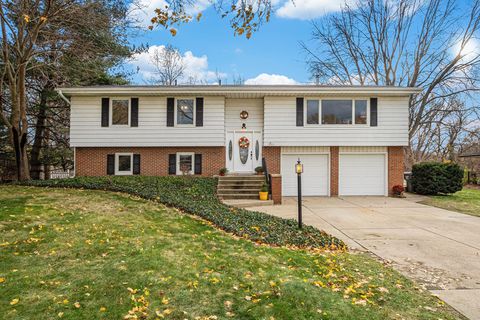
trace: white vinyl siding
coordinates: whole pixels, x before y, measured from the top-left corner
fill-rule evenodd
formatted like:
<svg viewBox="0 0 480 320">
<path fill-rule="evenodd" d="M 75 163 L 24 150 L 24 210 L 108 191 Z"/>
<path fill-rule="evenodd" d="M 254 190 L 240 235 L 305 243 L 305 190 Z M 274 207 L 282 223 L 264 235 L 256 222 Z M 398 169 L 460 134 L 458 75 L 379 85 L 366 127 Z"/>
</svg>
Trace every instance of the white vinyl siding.
<svg viewBox="0 0 480 320">
<path fill-rule="evenodd" d="M 246 123 L 246 130 L 263 131 L 264 113 L 263 109 L 264 105 L 263 99 L 225 99 L 225 125 L 227 131 L 236 130 L 241 130 L 243 123 Z M 241 119 L 239 114 L 243 111 L 247 111 L 249 115 L 247 119 Z"/>
<path fill-rule="evenodd" d="M 384 154 L 367 153 L 363 154 L 355 153 L 350 154 L 339 154 L 339 196 L 351 196 L 356 195 L 363 196 L 378 195 L 382 196 L 387 195 L 386 184 L 387 183 L 386 178 L 387 173 L 386 170 L 386 155 Z"/>
<path fill-rule="evenodd" d="M 126 146 L 138 147 L 161 146 L 224 146 L 225 142 L 224 136 L 225 132 L 224 121 L 224 97 L 204 97 L 204 118 L 203 127 L 190 126 L 186 127 L 166 127 L 166 97 L 146 96 L 139 98 L 139 110 L 138 127 L 101 127 L 101 97 L 78 97 L 71 97 L 71 110 L 70 143 L 72 147 L 103 147 Z"/>
<path fill-rule="evenodd" d="M 297 175 L 295 172 L 295 165 L 298 159 L 300 159 L 304 166 L 304 171 L 302 175 L 302 195 L 307 196 L 329 196 L 329 154 L 282 154 L 281 159 L 282 189 L 283 196 L 297 196 L 298 188 Z"/>
<path fill-rule="evenodd" d="M 296 97 L 264 97 L 265 102 L 264 140 L 264 146 L 408 146 L 408 97 L 378 97 L 378 127 L 373 127 L 362 125 L 305 125 L 301 127 L 296 127 Z M 319 97 L 327 99 L 332 97 Z"/>
</svg>

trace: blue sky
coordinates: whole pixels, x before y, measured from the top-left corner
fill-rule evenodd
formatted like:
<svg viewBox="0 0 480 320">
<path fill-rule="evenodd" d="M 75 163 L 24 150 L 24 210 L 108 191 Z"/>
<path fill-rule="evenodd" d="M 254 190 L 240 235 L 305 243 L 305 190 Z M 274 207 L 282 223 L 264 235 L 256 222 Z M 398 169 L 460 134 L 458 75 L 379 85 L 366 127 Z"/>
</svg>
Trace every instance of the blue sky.
<svg viewBox="0 0 480 320">
<path fill-rule="evenodd" d="M 311 19 L 339 9 L 341 1 L 335 0 L 295 0 L 296 6 L 291 5 L 291 1 L 281 0 L 274 0 L 275 6 L 273 17 L 270 22 L 265 24 L 249 39 L 239 36 L 234 36 L 227 19 L 221 19 L 214 9 L 205 5 L 201 21 L 182 25 L 178 29 L 176 37 L 171 36 L 169 31 L 162 29 L 147 31 L 130 40 L 135 44 L 147 43 L 150 47 L 150 54 L 158 46 L 170 44 L 178 48 L 184 55 L 188 65 L 186 73 L 193 74 L 198 81 L 215 82 L 215 71 L 220 72 L 223 83 L 232 83 L 233 76 L 244 78 L 249 83 L 261 74 L 261 82 L 284 83 L 304 83 L 309 81 L 309 76 L 305 60 L 305 55 L 300 46 L 300 41 L 308 41 L 311 36 Z M 144 53 L 129 65 L 134 71 L 139 67 L 140 72 L 134 74 L 131 81 L 142 84 L 151 79 L 152 68 L 150 63 L 148 53 Z M 149 5 L 141 12 L 137 12 L 139 19 L 148 21 L 150 9 L 160 5 L 163 0 L 145 1 Z"/>
<path fill-rule="evenodd" d="M 148 83 L 153 77 L 153 69 L 150 56 L 164 45 L 170 44 L 178 48 L 182 54 L 186 66 L 185 75 L 180 81 L 184 82 L 193 77 L 197 83 L 216 83 L 216 71 L 220 74 L 223 83 L 232 83 L 233 77 L 241 77 L 249 84 L 283 84 L 306 83 L 311 81 L 305 61 L 306 55 L 299 42 L 311 42 L 311 20 L 320 18 L 326 14 L 339 11 L 345 0 L 270 0 L 274 7 L 271 21 L 265 24 L 249 40 L 242 36 L 234 36 L 228 18 L 223 20 L 210 4 L 209 0 L 196 0 L 197 6 L 189 11 L 194 15 L 201 11 L 203 15 L 201 20 L 182 25 L 177 28 L 177 34 L 174 38 L 168 30 L 158 28 L 151 31 L 147 29 L 155 8 L 165 7 L 165 0 L 136 0 L 142 9 L 132 10 L 132 15 L 139 21 L 143 21 L 143 32 L 130 39 L 133 44 L 149 44 L 150 50 L 139 55 L 127 65 L 127 70 L 135 70 L 131 82 L 141 84 Z M 457 0 L 459 7 L 469 8 L 468 0 Z M 346 0 L 352 4 L 357 0 Z"/>
</svg>

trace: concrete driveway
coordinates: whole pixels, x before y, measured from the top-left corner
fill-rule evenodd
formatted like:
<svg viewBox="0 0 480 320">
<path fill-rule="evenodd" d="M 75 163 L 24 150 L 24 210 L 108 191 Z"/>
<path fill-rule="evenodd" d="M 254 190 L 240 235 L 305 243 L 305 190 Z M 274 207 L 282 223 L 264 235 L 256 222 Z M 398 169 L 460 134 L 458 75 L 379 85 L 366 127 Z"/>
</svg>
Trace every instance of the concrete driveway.
<svg viewBox="0 0 480 320">
<path fill-rule="evenodd" d="M 367 250 L 384 259 L 391 261 L 394 268 L 421 284 L 465 315 L 471 319 L 480 319 L 480 218 L 419 204 L 405 199 L 378 197 L 352 197 L 334 198 L 308 197 L 303 200 L 303 215 L 304 223 L 317 227 L 345 241 L 351 249 Z M 297 203 L 295 198 L 284 198 L 283 205 L 249 208 L 250 210 L 261 211 L 280 217 L 297 219 Z"/>
</svg>

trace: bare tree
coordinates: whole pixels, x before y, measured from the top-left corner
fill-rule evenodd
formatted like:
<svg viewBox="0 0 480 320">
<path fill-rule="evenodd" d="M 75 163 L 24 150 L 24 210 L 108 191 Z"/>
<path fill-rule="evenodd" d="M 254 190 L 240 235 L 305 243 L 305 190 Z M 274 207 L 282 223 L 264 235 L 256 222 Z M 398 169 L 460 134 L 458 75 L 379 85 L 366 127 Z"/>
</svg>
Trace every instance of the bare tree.
<svg viewBox="0 0 480 320">
<path fill-rule="evenodd" d="M 269 22 L 272 9 L 272 0 L 211 0 L 210 2 L 222 18 L 228 18 L 230 26 L 234 31 L 235 35 L 244 36 L 248 39 L 257 31 L 264 22 Z M 188 12 L 195 7 L 197 1 L 193 0 L 167 0 L 167 6 L 155 9 L 154 16 L 151 20 L 152 25 L 148 28 L 153 29 L 156 25 L 170 30 L 171 34 L 175 36 L 177 32 L 175 26 L 197 20 L 202 19 L 202 13 L 199 13 L 194 17 Z"/>
<path fill-rule="evenodd" d="M 155 75 L 152 81 L 163 85 L 173 85 L 183 76 L 185 69 L 185 65 L 181 54 L 178 49 L 170 45 L 160 48 L 156 48 L 153 53 L 151 57 L 151 61 L 155 69 Z"/>
<path fill-rule="evenodd" d="M 479 81 L 480 53 L 474 49 L 475 36 L 480 30 L 480 2 L 476 0 L 471 2 L 469 10 L 457 7 L 457 3 L 452 0 L 401 0 L 397 1 L 377 0 L 360 1 L 353 7 L 345 5 L 341 12 L 327 17 L 313 24 L 313 44 L 302 44 L 308 55 L 307 62 L 313 75 L 318 75 L 323 82 L 338 84 L 376 85 L 422 87 L 423 91 L 410 99 L 409 106 L 410 122 L 409 135 L 411 143 L 410 162 L 421 159 L 422 152 L 435 134 L 431 123 L 442 124 L 451 113 L 453 105 L 448 98 L 470 95 L 478 90 Z"/>
<path fill-rule="evenodd" d="M 0 84 L 0 95 L 8 96 L 10 110 L 4 109 L 0 110 L 2 121 L 8 128 L 11 142 L 14 148 L 17 170 L 17 179 L 22 180 L 30 179 L 27 149 L 27 137 L 28 129 L 26 80 L 29 69 L 33 68 L 32 61 L 42 53 L 37 45 L 50 21 L 54 21 L 71 7 L 74 1 L 61 1 L 48 0 L 44 1 L 0 1 L 0 19 L 2 60 Z"/>
<path fill-rule="evenodd" d="M 119 16 L 125 19 L 126 2 L 113 0 L 84 1 L 74 0 L 49 0 L 35 1 L 1 0 L 0 5 L 0 43 L 1 47 L 0 70 L 0 94 L 1 98 L 0 113 L 0 120 L 8 129 L 9 141 L 13 148 L 17 167 L 17 179 L 22 180 L 30 179 L 30 168 L 34 177 L 38 177 L 40 152 L 48 137 L 64 136 L 64 132 L 53 132 L 59 125 L 49 128 L 48 123 L 54 105 L 58 106 L 59 99 L 53 90 L 57 85 L 86 83 L 90 78 L 105 82 L 108 77 L 105 70 L 119 62 L 131 52 L 124 40 L 125 30 Z M 32 169 L 29 165 L 28 151 L 30 147 L 30 140 L 34 140 L 31 150 Z M 61 109 L 66 109 L 65 105 L 61 102 Z"/>
</svg>

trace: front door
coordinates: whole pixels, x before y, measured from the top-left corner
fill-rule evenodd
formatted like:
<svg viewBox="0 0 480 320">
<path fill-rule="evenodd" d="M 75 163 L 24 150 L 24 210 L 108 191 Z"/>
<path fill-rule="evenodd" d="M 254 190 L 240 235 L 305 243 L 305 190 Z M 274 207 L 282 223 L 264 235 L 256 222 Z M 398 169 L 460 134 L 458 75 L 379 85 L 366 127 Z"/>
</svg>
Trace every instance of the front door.
<svg viewBox="0 0 480 320">
<path fill-rule="evenodd" d="M 253 172 L 254 170 L 254 148 L 255 146 L 253 132 L 251 131 L 241 131 L 237 132 L 234 132 L 233 147 L 233 158 L 234 172 L 242 173 Z"/>
</svg>

